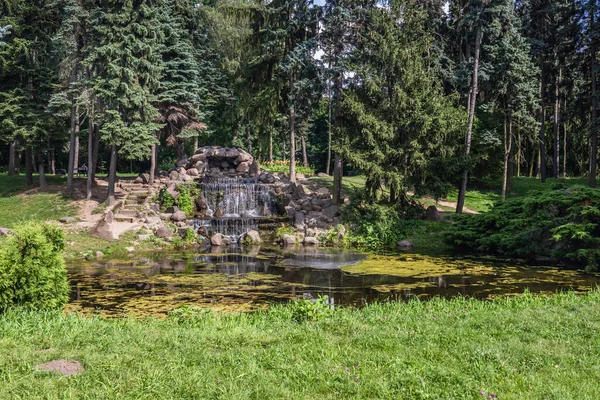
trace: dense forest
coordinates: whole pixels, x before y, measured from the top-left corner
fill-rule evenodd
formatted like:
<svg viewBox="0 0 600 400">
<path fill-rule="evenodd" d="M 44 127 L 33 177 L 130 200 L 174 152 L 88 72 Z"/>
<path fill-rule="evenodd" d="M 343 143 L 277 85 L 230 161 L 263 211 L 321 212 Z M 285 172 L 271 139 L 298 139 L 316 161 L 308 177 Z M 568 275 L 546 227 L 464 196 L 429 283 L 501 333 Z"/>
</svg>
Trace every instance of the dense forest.
<svg viewBox="0 0 600 400">
<path fill-rule="evenodd" d="M 262 162 L 287 164 L 293 181 L 298 165 L 334 175 L 334 200 L 339 200 L 340 181 L 348 174 L 365 174 L 369 198 L 392 202 L 409 192 L 442 196 L 452 187 L 460 188 L 457 211 L 462 212 L 465 190 L 473 181 L 502 182 L 502 197 L 511 191 L 514 176 L 562 177 L 587 175 L 591 188 L 596 186 L 598 126 L 597 49 L 600 38 L 596 0 L 395 0 L 383 1 L 349 0 L 273 0 L 269 2 L 246 0 L 171 1 L 3 0 L 0 4 L 0 165 L 10 175 L 24 172 L 33 185 L 33 173 L 38 173 L 40 186 L 45 186 L 44 173 L 68 172 L 68 188 L 73 189 L 73 176 L 81 165 L 88 164 L 88 194 L 97 173 L 109 173 L 109 200 L 113 192 L 117 171 L 140 172 L 167 170 L 201 145 L 235 146 L 245 149 Z"/>
</svg>

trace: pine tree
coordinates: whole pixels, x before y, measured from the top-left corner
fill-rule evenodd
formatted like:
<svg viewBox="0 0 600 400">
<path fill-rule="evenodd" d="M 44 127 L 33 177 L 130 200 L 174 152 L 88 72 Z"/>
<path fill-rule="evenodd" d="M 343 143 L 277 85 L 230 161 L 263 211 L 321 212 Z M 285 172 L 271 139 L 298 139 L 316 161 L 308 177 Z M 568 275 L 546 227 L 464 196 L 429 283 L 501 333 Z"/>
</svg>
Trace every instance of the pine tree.
<svg viewBox="0 0 600 400">
<path fill-rule="evenodd" d="M 162 70 L 162 64 L 159 50 L 163 39 L 158 18 L 158 7 L 163 5 L 159 2 L 145 1 L 110 1 L 98 3 L 92 18 L 94 30 L 93 34 L 95 45 L 86 61 L 87 65 L 93 66 L 97 72 L 91 81 L 94 94 L 103 107 L 96 111 L 96 115 L 101 115 L 103 123 L 100 129 L 103 135 L 103 140 L 111 147 L 111 156 L 109 174 L 108 203 L 112 205 L 115 201 L 115 190 L 117 157 L 119 153 L 130 159 L 144 159 L 150 156 L 150 146 L 156 142 L 155 132 L 162 126 L 155 122 L 158 114 L 154 104 Z"/>
</svg>

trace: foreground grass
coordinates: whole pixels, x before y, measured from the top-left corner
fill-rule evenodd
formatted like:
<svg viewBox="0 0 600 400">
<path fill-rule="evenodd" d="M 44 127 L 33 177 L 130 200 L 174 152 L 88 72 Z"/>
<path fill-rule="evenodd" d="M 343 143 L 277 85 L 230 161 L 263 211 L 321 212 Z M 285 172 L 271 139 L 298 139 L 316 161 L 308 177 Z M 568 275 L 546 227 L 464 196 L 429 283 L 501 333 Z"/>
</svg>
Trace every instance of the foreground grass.
<svg viewBox="0 0 600 400">
<path fill-rule="evenodd" d="M 198 317 L 176 320 L 136 320 L 131 318 L 108 320 L 55 313 L 34 313 L 10 311 L 0 317 L 0 398 L 22 399 L 41 398 L 81 399 L 110 398 L 181 399 L 204 398 L 251 399 L 328 398 L 333 399 L 367 398 L 388 399 L 482 399 L 494 394 L 501 399 L 600 399 L 600 291 L 584 295 L 562 294 L 546 297 L 525 296 L 490 302 L 463 299 L 371 305 L 357 311 L 341 310 L 314 322 L 295 322 L 292 307 L 276 307 L 264 313 L 233 315 L 199 313 Z M 86 369 L 82 374 L 68 377 L 36 371 L 33 365 L 61 358 L 80 360 Z"/>
<path fill-rule="evenodd" d="M 72 216 L 76 214 L 76 209 L 70 202 L 70 201 L 60 194 L 52 193 L 39 193 L 8 197 L 0 197 L 0 226 L 10 228 L 12 228 L 26 221 L 40 221 L 55 220 L 67 216 Z"/>
</svg>

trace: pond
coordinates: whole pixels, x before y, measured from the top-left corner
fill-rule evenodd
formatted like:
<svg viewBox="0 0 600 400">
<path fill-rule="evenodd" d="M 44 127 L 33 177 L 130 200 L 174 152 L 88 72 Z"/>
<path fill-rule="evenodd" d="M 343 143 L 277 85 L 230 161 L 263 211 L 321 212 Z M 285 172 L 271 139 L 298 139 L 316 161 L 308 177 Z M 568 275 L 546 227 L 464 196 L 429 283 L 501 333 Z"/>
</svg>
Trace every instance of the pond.
<svg viewBox="0 0 600 400">
<path fill-rule="evenodd" d="M 551 293 L 562 290 L 587 291 L 600 285 L 600 276 L 576 270 L 562 270 L 550 267 L 536 267 L 494 258 L 466 258 L 451 256 L 432 256 L 420 254 L 370 255 L 339 249 L 308 247 L 284 248 L 262 246 L 247 249 L 215 247 L 201 251 L 162 252 L 93 261 L 78 261 L 69 263 L 68 270 L 71 287 L 71 300 L 66 309 L 88 313 L 98 313 L 109 316 L 130 315 L 136 316 L 165 315 L 171 310 L 183 305 L 193 305 L 221 310 L 244 311 L 262 309 L 273 303 L 287 302 L 291 299 L 327 295 L 332 305 L 359 307 L 369 302 L 440 296 L 448 298 L 461 295 L 484 299 L 521 293 L 527 289 L 535 293 Z"/>
</svg>

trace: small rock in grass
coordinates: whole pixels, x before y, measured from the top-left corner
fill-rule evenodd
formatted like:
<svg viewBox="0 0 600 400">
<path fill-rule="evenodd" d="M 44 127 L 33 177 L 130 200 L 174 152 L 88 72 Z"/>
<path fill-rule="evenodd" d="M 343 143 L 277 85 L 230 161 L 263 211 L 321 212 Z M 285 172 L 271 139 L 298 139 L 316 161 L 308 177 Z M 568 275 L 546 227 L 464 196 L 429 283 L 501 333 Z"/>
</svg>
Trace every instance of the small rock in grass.
<svg viewBox="0 0 600 400">
<path fill-rule="evenodd" d="M 97 259 L 102 259 L 104 257 L 104 253 L 101 251 L 97 251 L 94 253 L 94 257 Z"/>
<path fill-rule="evenodd" d="M 4 236 L 8 236 L 12 234 L 12 231 L 7 228 L 4 228 L 0 227 L 0 237 Z"/>
<path fill-rule="evenodd" d="M 75 222 L 77 219 L 74 217 L 64 217 L 59 219 L 59 222 L 66 224 L 69 224 Z"/>
<path fill-rule="evenodd" d="M 67 376 L 76 374 L 80 373 L 84 371 L 84 369 L 80 362 L 76 361 L 65 360 L 61 359 L 62 360 L 55 360 L 42 364 L 35 365 L 35 369 L 42 371 L 53 372 L 57 372 Z"/>
<path fill-rule="evenodd" d="M 403 250 L 409 250 L 413 247 L 413 243 L 411 241 L 407 240 L 402 240 L 397 243 L 397 245 L 398 249 Z"/>
</svg>

